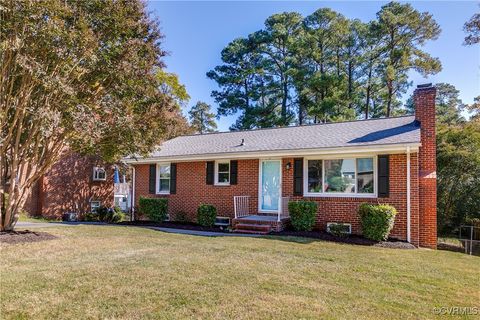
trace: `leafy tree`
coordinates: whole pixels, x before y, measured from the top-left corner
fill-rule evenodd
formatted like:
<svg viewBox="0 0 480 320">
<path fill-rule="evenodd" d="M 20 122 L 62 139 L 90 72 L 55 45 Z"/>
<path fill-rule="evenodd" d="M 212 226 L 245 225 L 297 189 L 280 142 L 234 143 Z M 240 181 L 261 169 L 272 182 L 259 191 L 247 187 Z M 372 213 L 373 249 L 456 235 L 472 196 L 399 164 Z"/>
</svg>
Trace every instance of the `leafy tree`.
<svg viewBox="0 0 480 320">
<path fill-rule="evenodd" d="M 13 230 L 16 215 L 23 206 L 30 188 L 59 158 L 66 148 L 86 154 L 98 155 L 106 161 L 114 161 L 127 154 L 146 154 L 168 134 L 171 126 L 178 123 L 178 107 L 171 97 L 160 91 L 156 71 L 164 67 L 161 58 L 165 54 L 160 45 L 162 37 L 157 22 L 149 18 L 141 1 L 130 1 L 119 4 L 115 1 L 26 0 L 22 1 L 1 1 L 0 58 L 2 62 L 0 88 L 0 230 Z"/>
<path fill-rule="evenodd" d="M 189 114 L 191 121 L 191 125 L 193 129 L 197 132 L 201 134 L 208 132 L 213 132 L 216 130 L 217 126 L 214 119 L 215 118 L 215 114 L 211 112 L 211 106 L 204 102 L 198 101 L 195 106 L 193 106 L 189 112 Z"/>
<path fill-rule="evenodd" d="M 341 57 L 343 44 L 348 42 L 348 20 L 343 16 L 330 9 L 322 8 L 305 18 L 304 25 L 306 31 L 305 40 L 303 46 L 305 47 L 303 55 L 308 59 L 307 64 L 310 68 L 303 93 L 309 101 L 308 114 L 312 116 L 315 122 L 323 122 L 339 120 L 352 117 L 343 113 L 346 99 L 345 93 L 346 89 L 346 85 L 341 73 Z"/>
<path fill-rule="evenodd" d="M 378 20 L 375 25 L 379 36 L 378 40 L 382 46 L 382 61 L 381 70 L 384 82 L 387 89 L 384 99 L 386 103 L 386 109 L 385 113 L 387 117 L 392 115 L 396 100 L 404 92 L 409 85 L 408 81 L 407 72 L 412 69 L 418 71 L 424 76 L 437 73 L 441 70 L 441 64 L 438 58 L 434 58 L 424 51 L 419 48 L 429 40 L 433 40 L 437 39 L 440 32 L 440 28 L 433 18 L 432 15 L 426 12 L 421 13 L 416 10 L 409 4 L 401 4 L 397 2 L 391 2 L 381 8 L 377 15 Z"/>
<path fill-rule="evenodd" d="M 184 134 L 188 134 L 193 132 L 186 119 L 182 114 L 182 108 L 184 108 L 190 99 L 185 86 L 180 81 L 177 74 L 167 72 L 162 69 L 156 69 L 156 78 L 159 84 L 159 89 L 165 96 L 170 98 L 173 105 L 169 114 L 164 120 L 168 125 L 166 126 L 165 139 L 169 139 Z"/>
<path fill-rule="evenodd" d="M 218 116 L 226 116 L 241 112 L 240 116 L 236 123 L 231 127 L 232 130 L 243 129 L 250 129 L 263 126 L 270 127 L 274 125 L 276 121 L 273 107 L 267 97 L 270 91 L 267 87 L 267 83 L 272 83 L 271 76 L 265 74 L 264 65 L 264 58 L 256 50 L 253 39 L 239 38 L 228 44 L 222 51 L 221 55 L 223 64 L 216 67 L 207 73 L 207 77 L 216 81 L 222 91 L 212 91 L 212 96 L 219 105 L 217 110 Z"/>
<path fill-rule="evenodd" d="M 478 96 L 474 98 L 474 103 L 467 105 L 467 109 L 471 112 L 470 116 L 470 120 L 472 121 L 476 121 L 480 122 L 480 96 Z"/>
<path fill-rule="evenodd" d="M 263 55 L 265 60 L 264 65 L 264 69 L 269 76 L 269 81 L 266 86 L 271 89 L 271 94 L 268 98 L 269 102 L 278 103 L 280 108 L 280 114 L 279 125 L 287 125 L 291 122 L 292 114 L 291 110 L 292 106 L 292 102 L 291 91 L 293 87 L 292 70 L 294 67 L 294 62 L 293 57 L 295 44 L 302 31 L 302 23 L 303 19 L 300 14 L 293 12 L 289 13 L 285 12 L 280 14 L 275 14 L 269 17 L 265 22 L 265 29 L 254 33 L 249 36 L 255 45 L 257 51 Z"/>
<path fill-rule="evenodd" d="M 437 194 L 438 192 L 438 220 L 439 232 L 443 234 L 448 234 L 454 232 L 463 223 L 467 223 L 470 218 L 480 218 L 480 212 L 478 209 L 480 206 L 480 122 L 475 121 L 471 121 L 463 124 L 455 125 L 440 125 L 437 131 L 437 149 L 438 181 Z"/>
<path fill-rule="evenodd" d="M 466 45 L 472 45 L 480 43 L 480 13 L 475 13 L 471 18 L 471 19 L 464 24 L 464 31 L 468 34 L 465 38 L 464 43 Z"/>
</svg>

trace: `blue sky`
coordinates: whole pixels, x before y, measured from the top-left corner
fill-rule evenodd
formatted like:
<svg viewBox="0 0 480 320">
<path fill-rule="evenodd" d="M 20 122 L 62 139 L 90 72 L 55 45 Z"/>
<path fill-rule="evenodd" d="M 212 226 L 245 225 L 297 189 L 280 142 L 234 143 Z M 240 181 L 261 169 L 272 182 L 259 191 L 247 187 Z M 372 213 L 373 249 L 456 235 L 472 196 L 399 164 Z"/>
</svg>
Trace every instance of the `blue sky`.
<svg viewBox="0 0 480 320">
<path fill-rule="evenodd" d="M 200 100 L 209 103 L 215 109 L 216 105 L 209 93 L 217 88 L 216 83 L 206 77 L 206 72 L 221 63 L 220 52 L 233 39 L 247 35 L 262 28 L 266 18 L 272 14 L 287 11 L 296 11 L 305 16 L 322 7 L 328 7 L 350 18 L 358 18 L 365 22 L 374 19 L 376 13 L 386 1 L 290 1 L 246 1 L 242 2 L 230 1 L 149 1 L 148 6 L 149 11 L 160 20 L 162 31 L 165 36 L 163 48 L 171 54 L 165 59 L 168 71 L 178 74 L 181 82 L 185 85 L 191 98 L 188 108 Z M 426 79 L 414 72 L 409 73 L 414 85 L 429 82 L 447 82 L 456 86 L 464 103 L 472 103 L 474 97 L 480 94 L 480 46 L 463 46 L 463 25 L 479 8 L 477 1 L 415 1 L 411 3 L 417 10 L 430 12 L 443 30 L 438 40 L 429 42 L 423 49 L 432 55 L 440 58 L 444 69 L 440 73 Z M 234 121 L 234 117 L 222 117 L 218 122 L 219 130 L 226 131 Z M 407 95 L 413 91 L 412 87 Z"/>
</svg>

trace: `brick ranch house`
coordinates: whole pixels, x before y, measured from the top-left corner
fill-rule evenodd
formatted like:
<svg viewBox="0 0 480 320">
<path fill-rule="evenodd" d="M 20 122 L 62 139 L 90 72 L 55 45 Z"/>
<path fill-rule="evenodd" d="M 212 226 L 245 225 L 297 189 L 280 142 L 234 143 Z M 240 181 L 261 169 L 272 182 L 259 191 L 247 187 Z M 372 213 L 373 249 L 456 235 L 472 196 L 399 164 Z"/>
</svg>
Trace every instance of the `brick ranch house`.
<svg viewBox="0 0 480 320">
<path fill-rule="evenodd" d="M 392 204 L 398 211 L 391 236 L 408 241 L 417 246 L 435 248 L 437 241 L 436 219 L 435 90 L 431 85 L 421 85 L 415 90 L 414 99 L 416 110 L 415 116 L 411 116 L 278 128 L 182 136 L 167 141 L 148 157 L 123 159 L 133 168 L 132 202 L 137 206 L 140 197 L 168 197 L 168 211 L 172 219 L 180 213 L 195 221 L 197 207 L 201 204 L 211 204 L 216 207 L 219 216 L 230 218 L 235 229 L 247 232 L 264 231 L 269 229 L 281 230 L 289 220 L 287 206 L 288 201 L 305 199 L 317 202 L 316 229 L 325 229 L 329 223 L 345 223 L 351 225 L 351 233 L 362 234 L 357 212 L 358 206 L 363 202 Z"/>
</svg>

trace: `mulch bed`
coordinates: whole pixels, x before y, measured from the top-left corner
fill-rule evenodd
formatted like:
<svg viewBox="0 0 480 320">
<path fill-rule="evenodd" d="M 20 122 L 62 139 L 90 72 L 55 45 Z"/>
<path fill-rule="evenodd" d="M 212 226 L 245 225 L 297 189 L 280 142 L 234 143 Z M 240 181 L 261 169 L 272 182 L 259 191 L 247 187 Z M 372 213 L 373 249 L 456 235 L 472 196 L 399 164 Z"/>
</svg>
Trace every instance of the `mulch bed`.
<svg viewBox="0 0 480 320">
<path fill-rule="evenodd" d="M 48 233 L 44 232 L 39 232 L 27 230 L 20 231 L 0 232 L 0 243 L 12 244 L 27 243 L 48 240 L 56 239 L 57 237 Z"/>
<path fill-rule="evenodd" d="M 338 237 L 326 232 L 322 231 L 302 231 L 284 230 L 284 231 L 272 233 L 272 235 L 281 236 L 290 236 L 310 238 L 333 242 L 350 244 L 368 246 L 372 246 L 388 248 L 407 249 L 415 249 L 415 246 L 407 242 L 402 241 L 395 239 L 390 239 L 387 241 L 383 241 L 379 242 L 372 240 L 356 235 L 351 235 L 344 237 Z"/>
<path fill-rule="evenodd" d="M 367 239 L 363 237 L 355 235 L 351 235 L 346 237 L 338 237 L 323 231 L 303 231 L 286 230 L 279 232 L 274 232 L 269 235 L 278 236 L 285 236 L 302 237 L 334 242 L 358 245 L 382 247 L 386 248 L 409 249 L 415 249 L 415 246 L 409 243 L 395 239 L 390 239 L 386 241 L 379 242 Z M 190 230 L 229 233 L 231 231 L 224 227 L 222 228 L 217 226 L 211 227 L 204 227 L 194 223 L 186 222 L 181 222 L 167 221 L 163 222 L 141 221 L 125 221 L 118 224 L 125 225 L 151 227 L 158 227 Z"/>
<path fill-rule="evenodd" d="M 142 221 L 124 221 L 117 224 L 122 225 L 140 226 L 149 227 L 159 227 L 176 229 L 193 230 L 199 231 L 216 232 L 229 233 L 230 231 L 225 227 L 217 227 L 219 226 L 208 227 L 200 226 L 200 225 L 188 222 L 180 222 L 166 221 L 162 222 Z"/>
</svg>

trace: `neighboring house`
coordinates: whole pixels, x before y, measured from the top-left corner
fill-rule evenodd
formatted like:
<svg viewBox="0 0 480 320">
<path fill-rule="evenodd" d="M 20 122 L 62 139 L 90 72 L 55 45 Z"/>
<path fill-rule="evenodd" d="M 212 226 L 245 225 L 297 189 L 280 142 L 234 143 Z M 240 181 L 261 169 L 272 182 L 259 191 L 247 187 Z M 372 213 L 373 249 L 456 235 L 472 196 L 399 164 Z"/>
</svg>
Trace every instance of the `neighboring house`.
<svg viewBox="0 0 480 320">
<path fill-rule="evenodd" d="M 278 128 L 184 136 L 167 141 L 147 158 L 128 158 L 124 161 L 133 167 L 133 179 L 132 202 L 136 207 L 140 197 L 168 197 L 168 211 L 173 220 L 178 212 L 195 220 L 197 208 L 202 203 L 215 205 L 219 216 L 229 217 L 236 230 L 251 232 L 281 230 L 289 220 L 287 207 L 288 201 L 306 199 L 319 203 L 315 228 L 325 230 L 329 223 L 345 223 L 351 225 L 351 233 L 360 234 L 361 230 L 357 209 L 362 202 L 391 204 L 398 210 L 391 236 L 408 241 L 416 245 L 435 248 L 437 240 L 436 223 L 435 89 L 428 84 L 416 88 L 414 95 L 416 114 L 411 116 Z"/>
<path fill-rule="evenodd" d="M 119 207 L 122 211 L 127 212 L 129 211 L 131 205 L 130 200 L 130 184 L 126 182 L 121 182 L 119 183 L 114 183 L 114 206 Z"/>
<path fill-rule="evenodd" d="M 95 211 L 98 207 L 103 206 L 111 207 L 114 203 L 114 185 L 113 181 L 114 169 L 112 165 L 108 165 L 94 157 L 82 156 L 74 152 L 66 151 L 61 160 L 54 164 L 50 170 L 35 184 L 24 208 L 32 216 L 40 215 L 51 218 L 61 218 L 63 213 L 72 212 L 77 212 L 80 216 L 88 212 Z"/>
</svg>

